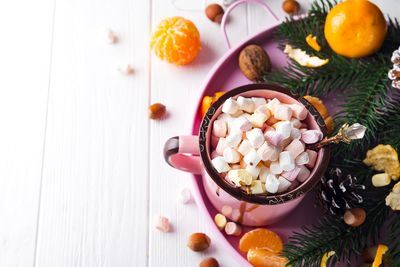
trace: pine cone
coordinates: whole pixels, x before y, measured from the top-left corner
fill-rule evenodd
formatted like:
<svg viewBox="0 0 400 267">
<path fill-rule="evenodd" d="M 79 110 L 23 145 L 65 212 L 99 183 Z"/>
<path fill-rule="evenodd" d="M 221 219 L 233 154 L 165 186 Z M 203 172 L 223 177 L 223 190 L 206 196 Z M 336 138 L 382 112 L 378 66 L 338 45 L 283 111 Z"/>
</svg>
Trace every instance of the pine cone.
<svg viewBox="0 0 400 267">
<path fill-rule="evenodd" d="M 356 207 L 360 206 L 363 202 L 363 197 L 362 195 L 365 189 L 365 185 L 358 184 L 357 178 L 349 174 L 343 176 L 342 170 L 338 168 L 332 168 L 322 177 L 321 181 L 320 190 L 318 195 L 320 204 L 325 211 L 329 211 L 333 215 L 337 215 L 342 216 L 346 210 Z"/>
<path fill-rule="evenodd" d="M 388 76 L 391 81 L 392 79 L 392 87 L 399 89 L 400 89 L 400 46 L 399 49 L 394 51 L 392 56 L 391 60 L 393 64 L 393 68 L 389 71 Z"/>
</svg>

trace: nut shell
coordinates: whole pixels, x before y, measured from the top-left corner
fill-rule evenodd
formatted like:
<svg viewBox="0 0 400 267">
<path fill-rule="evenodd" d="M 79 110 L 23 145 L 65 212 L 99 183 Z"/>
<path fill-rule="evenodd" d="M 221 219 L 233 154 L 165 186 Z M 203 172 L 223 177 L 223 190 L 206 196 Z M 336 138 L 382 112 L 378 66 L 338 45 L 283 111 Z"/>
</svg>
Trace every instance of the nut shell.
<svg viewBox="0 0 400 267">
<path fill-rule="evenodd" d="M 285 0 L 282 5 L 282 9 L 287 13 L 290 15 L 292 15 L 298 13 L 300 9 L 300 5 L 297 1 L 293 0 Z"/>
<path fill-rule="evenodd" d="M 219 263 L 218 262 L 215 258 L 209 257 L 204 259 L 203 259 L 200 264 L 199 267 L 219 267 Z"/>
<path fill-rule="evenodd" d="M 249 80 L 254 81 L 260 81 L 263 75 L 271 70 L 271 64 L 270 59 L 268 55 L 264 49 L 257 45 L 248 45 L 240 52 L 239 57 L 239 67 L 242 72 Z"/>
<path fill-rule="evenodd" d="M 194 234 L 190 235 L 187 245 L 190 249 L 197 252 L 202 251 L 203 251 L 209 248 L 211 241 L 209 237 L 206 234 L 202 233 L 192 233 Z"/>
<path fill-rule="evenodd" d="M 346 211 L 343 218 L 345 223 L 350 226 L 355 227 L 357 227 L 364 223 L 364 222 L 366 218 L 366 213 L 364 209 L 360 208 L 353 208 L 351 209 Z"/>
<path fill-rule="evenodd" d="M 153 104 L 148 107 L 148 112 L 150 120 L 151 119 L 158 120 L 162 118 L 164 116 L 166 112 L 166 108 L 163 104 L 159 103 L 154 103 L 156 104 Z"/>
<path fill-rule="evenodd" d="M 207 17 L 208 18 L 212 21 L 216 23 L 221 23 L 224 12 L 223 8 L 218 4 L 214 3 L 208 5 L 205 10 L 205 13 Z"/>
</svg>

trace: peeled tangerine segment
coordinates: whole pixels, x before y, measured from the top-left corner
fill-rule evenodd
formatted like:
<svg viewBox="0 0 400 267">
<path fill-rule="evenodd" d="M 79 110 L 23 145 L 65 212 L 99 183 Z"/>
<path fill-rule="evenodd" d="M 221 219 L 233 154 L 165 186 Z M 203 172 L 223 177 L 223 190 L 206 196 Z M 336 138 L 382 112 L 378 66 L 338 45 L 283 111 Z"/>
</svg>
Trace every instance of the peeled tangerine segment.
<svg viewBox="0 0 400 267">
<path fill-rule="evenodd" d="M 255 267 L 285 267 L 287 263 L 287 261 L 284 257 L 277 255 L 277 254 L 266 249 L 250 249 L 247 254 L 247 258 L 250 263 Z"/>
<path fill-rule="evenodd" d="M 322 59 L 318 57 L 309 55 L 304 51 L 300 49 L 294 48 L 291 46 L 287 44 L 285 47 L 284 51 L 287 55 L 298 63 L 302 66 L 310 67 L 314 68 L 323 66 L 329 62 L 329 59 Z"/>
<path fill-rule="evenodd" d="M 246 233 L 240 240 L 239 244 L 239 248 L 242 252 L 246 252 L 252 249 L 265 249 L 272 252 L 276 254 L 281 252 L 283 248 L 283 244 L 281 239 L 276 233 L 264 228 L 258 228 L 253 230 Z"/>
</svg>

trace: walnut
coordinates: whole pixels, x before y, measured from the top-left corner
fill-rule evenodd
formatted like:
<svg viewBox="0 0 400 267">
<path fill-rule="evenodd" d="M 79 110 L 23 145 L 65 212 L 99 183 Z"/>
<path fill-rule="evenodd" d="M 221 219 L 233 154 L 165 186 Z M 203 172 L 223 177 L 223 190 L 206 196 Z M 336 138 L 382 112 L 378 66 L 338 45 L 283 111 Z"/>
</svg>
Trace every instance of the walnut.
<svg viewBox="0 0 400 267">
<path fill-rule="evenodd" d="M 263 48 L 257 45 L 248 45 L 240 52 L 239 57 L 239 67 L 242 72 L 248 79 L 253 81 L 257 81 L 261 80 L 263 75 L 271 71 L 271 64 L 269 56 Z"/>
<path fill-rule="evenodd" d="M 393 180 L 397 180 L 400 176 L 400 164 L 398 159 L 398 155 L 394 148 L 390 145 L 383 145 L 381 144 L 370 150 L 367 152 L 367 156 L 363 161 L 367 166 L 371 166 L 374 170 L 379 171 L 383 171 L 388 174 Z"/>
<path fill-rule="evenodd" d="M 400 210 L 400 182 L 399 182 L 395 184 L 392 190 L 386 198 L 386 205 L 389 206 L 394 210 Z"/>
</svg>

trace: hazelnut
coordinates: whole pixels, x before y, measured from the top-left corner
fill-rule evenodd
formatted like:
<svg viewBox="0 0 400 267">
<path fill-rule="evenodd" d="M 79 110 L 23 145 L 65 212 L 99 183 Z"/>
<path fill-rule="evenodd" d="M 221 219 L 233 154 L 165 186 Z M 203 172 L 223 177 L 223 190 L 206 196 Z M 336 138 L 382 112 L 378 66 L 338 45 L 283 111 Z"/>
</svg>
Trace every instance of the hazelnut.
<svg viewBox="0 0 400 267">
<path fill-rule="evenodd" d="M 352 208 L 354 209 L 347 210 L 344 215 L 344 222 L 348 225 L 353 227 L 357 227 L 364 223 L 364 222 L 366 218 L 366 213 L 364 209 L 360 208 Z"/>
<path fill-rule="evenodd" d="M 204 259 L 203 259 L 200 264 L 199 267 L 219 267 L 219 263 L 218 262 L 215 258 L 209 257 Z"/>
<path fill-rule="evenodd" d="M 210 239 L 206 234 L 202 233 L 192 233 L 194 234 L 190 235 L 187 245 L 190 249 L 197 252 L 206 250 L 210 245 Z"/>
<path fill-rule="evenodd" d="M 239 67 L 242 72 L 249 80 L 253 81 L 257 81 L 261 80 L 263 75 L 271 70 L 271 64 L 269 56 L 263 48 L 257 45 L 248 45 L 240 52 L 239 57 Z"/>
<path fill-rule="evenodd" d="M 166 112 L 166 108 L 163 104 L 159 103 L 157 103 L 150 105 L 148 108 L 149 118 L 151 119 L 158 120 L 162 118 L 165 114 Z"/>
<path fill-rule="evenodd" d="M 298 13 L 300 9 L 300 5 L 297 1 L 293 0 L 285 0 L 282 5 L 282 9 L 287 13 L 290 15 L 292 15 Z"/>
<path fill-rule="evenodd" d="M 224 11 L 222 7 L 218 4 L 214 3 L 212 4 L 210 4 L 206 7 L 205 12 L 206 16 L 212 21 L 219 24 L 221 23 L 223 15 L 224 15 Z"/>
</svg>

